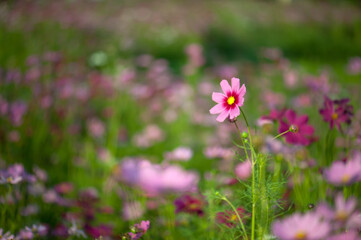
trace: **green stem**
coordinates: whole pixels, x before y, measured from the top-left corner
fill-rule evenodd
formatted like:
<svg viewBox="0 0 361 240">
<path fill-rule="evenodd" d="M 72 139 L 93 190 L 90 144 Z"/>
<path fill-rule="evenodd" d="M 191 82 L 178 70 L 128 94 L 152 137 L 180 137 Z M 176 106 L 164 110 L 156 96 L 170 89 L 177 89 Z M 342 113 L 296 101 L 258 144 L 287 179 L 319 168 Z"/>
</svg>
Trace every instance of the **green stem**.
<svg viewBox="0 0 361 240">
<path fill-rule="evenodd" d="M 238 126 L 237 122 L 236 121 L 234 122 L 240 136 L 242 143 L 244 147 L 245 155 L 246 153 L 247 160 L 249 160 L 249 157 L 246 146 L 241 133 Z"/>
<path fill-rule="evenodd" d="M 241 107 L 240 110 L 246 123 L 249 135 L 250 144 L 251 150 L 252 170 L 252 215 L 251 240 L 254 240 L 255 226 L 255 222 L 256 208 L 255 210 L 256 202 L 255 183 L 255 163 L 253 154 L 254 152 L 252 142 L 252 140 L 250 128 L 246 117 Z"/>
<path fill-rule="evenodd" d="M 246 240 L 248 240 L 248 238 L 243 222 L 241 218 L 238 213 L 237 209 L 234 206 L 225 196 L 221 196 L 221 199 L 227 202 L 231 207 L 235 213 L 241 225 L 242 230 Z"/>
<path fill-rule="evenodd" d="M 280 137 L 289 132 L 291 131 L 289 130 L 286 131 L 281 133 L 274 137 L 272 140 L 274 140 Z"/>
</svg>

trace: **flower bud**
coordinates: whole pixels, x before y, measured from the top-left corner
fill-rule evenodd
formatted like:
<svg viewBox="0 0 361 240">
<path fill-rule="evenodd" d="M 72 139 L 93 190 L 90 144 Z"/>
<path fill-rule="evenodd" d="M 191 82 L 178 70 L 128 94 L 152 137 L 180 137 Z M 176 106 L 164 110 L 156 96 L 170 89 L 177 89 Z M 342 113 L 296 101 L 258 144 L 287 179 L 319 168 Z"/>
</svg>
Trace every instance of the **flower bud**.
<svg viewBox="0 0 361 240">
<path fill-rule="evenodd" d="M 289 127 L 289 131 L 293 133 L 297 133 L 298 131 L 298 127 L 294 125 L 292 125 Z"/>
<path fill-rule="evenodd" d="M 246 132 L 242 132 L 242 137 L 244 138 L 248 138 L 248 133 Z"/>
</svg>

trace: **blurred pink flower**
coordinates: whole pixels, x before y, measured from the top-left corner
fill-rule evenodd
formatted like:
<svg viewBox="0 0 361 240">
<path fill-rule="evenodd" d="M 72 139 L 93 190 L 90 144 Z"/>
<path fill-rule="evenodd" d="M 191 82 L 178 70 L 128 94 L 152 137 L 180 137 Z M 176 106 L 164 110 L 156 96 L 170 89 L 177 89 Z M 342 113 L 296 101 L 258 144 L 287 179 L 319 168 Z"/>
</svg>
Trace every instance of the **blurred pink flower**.
<svg viewBox="0 0 361 240">
<path fill-rule="evenodd" d="M 276 220 L 273 224 L 272 231 L 275 236 L 281 240 L 318 240 L 327 237 L 331 229 L 329 223 L 321 220 L 321 219 L 317 214 L 313 213 L 307 213 L 303 215 L 297 213 L 285 218 L 281 220 Z"/>
<path fill-rule="evenodd" d="M 222 122 L 228 117 L 233 120 L 240 115 L 240 111 L 239 107 L 243 106 L 244 100 L 244 96 L 246 93 L 246 88 L 244 84 L 240 88 L 240 80 L 237 78 L 232 78 L 232 88 L 226 80 L 222 80 L 220 84 L 224 94 L 216 92 L 212 93 L 212 100 L 218 104 L 209 110 L 211 114 L 219 114 L 216 121 Z"/>
<path fill-rule="evenodd" d="M 359 57 L 353 57 L 355 58 L 351 58 L 349 61 L 347 69 L 349 74 L 355 75 L 361 73 L 361 58 Z"/>
<path fill-rule="evenodd" d="M 133 140 L 136 146 L 143 147 L 148 147 L 154 144 L 163 140 L 164 138 L 164 134 L 162 130 L 156 125 L 152 124 L 153 125 L 148 125 L 142 132 L 138 134 L 133 137 Z"/>
<path fill-rule="evenodd" d="M 187 161 L 192 158 L 193 154 L 193 152 L 190 148 L 184 147 L 179 147 L 170 152 L 165 153 L 165 159 L 168 161 L 172 160 L 175 161 Z"/>
<path fill-rule="evenodd" d="M 0 228 L 0 236 L 1 236 L 0 240 L 13 240 L 14 238 L 14 236 L 9 232 L 3 233 L 3 229 Z"/>
<path fill-rule="evenodd" d="M 4 99 L 0 96 L 0 115 L 6 116 L 5 115 L 7 114 L 9 107 L 9 103 Z"/>
<path fill-rule="evenodd" d="M 241 180 L 245 180 L 249 178 L 251 176 L 252 172 L 252 164 L 249 160 L 245 160 L 247 161 L 237 164 L 237 165 L 235 169 L 235 173 L 237 177 Z"/>
<path fill-rule="evenodd" d="M 104 237 L 104 238 L 112 235 L 113 233 L 113 227 L 109 226 L 111 225 L 102 224 L 101 225 L 95 226 L 86 225 L 84 228 L 84 229 L 88 235 L 89 234 L 92 238 L 99 238 L 100 236 Z"/>
<path fill-rule="evenodd" d="M 232 228 L 239 224 L 239 220 L 234 210 L 226 210 L 223 212 L 218 212 L 216 215 L 216 221 L 219 223 L 224 224 L 230 228 Z M 245 223 L 245 219 L 249 215 L 245 213 L 245 209 L 239 207 L 238 209 L 237 207 L 237 212 L 239 215 L 243 223 Z"/>
<path fill-rule="evenodd" d="M 361 239 L 356 231 L 348 231 L 346 232 L 337 234 L 330 237 L 326 238 L 326 240 L 359 240 Z"/>
<path fill-rule="evenodd" d="M 34 236 L 33 232 L 29 229 L 23 229 L 23 231 L 22 229 L 17 237 L 17 239 L 22 240 L 33 239 L 34 237 Z"/>
<path fill-rule="evenodd" d="M 195 67 L 199 67 L 203 65 L 205 62 L 205 60 L 203 56 L 203 48 L 201 45 L 194 43 L 189 45 L 188 45 L 185 50 L 186 53 L 189 59 L 190 64 Z"/>
<path fill-rule="evenodd" d="M 123 205 L 123 210 L 122 215 L 124 219 L 125 220 L 129 221 L 130 220 L 134 220 L 140 218 L 144 213 L 144 209 L 140 202 L 125 202 Z"/>
<path fill-rule="evenodd" d="M 298 117 L 297 117 L 296 113 L 292 110 L 287 110 L 285 114 L 285 117 L 287 121 L 282 120 L 280 121 L 280 125 L 278 131 L 280 133 L 282 133 L 290 129 L 290 127 L 293 128 L 293 131 L 288 133 L 284 134 L 287 143 L 291 144 L 300 145 L 307 145 L 311 144 L 314 140 L 313 133 L 314 135 L 314 128 L 310 125 L 308 123 L 308 116 L 306 115 L 302 115 Z"/>
<path fill-rule="evenodd" d="M 287 87 L 292 88 L 294 88 L 296 86 L 298 79 L 297 73 L 294 71 L 290 70 L 286 70 L 283 75 L 284 80 L 284 84 L 285 83 Z"/>
<path fill-rule="evenodd" d="M 337 100 L 333 101 L 326 96 L 324 98 L 324 107 L 321 109 L 319 111 L 325 121 L 330 123 L 330 127 L 331 129 L 336 125 L 339 130 L 341 130 L 341 123 L 346 123 L 350 124 L 351 122 L 351 118 L 353 115 L 353 109 L 352 105 L 348 104 L 349 103 L 349 99 L 345 99 Z"/>
<path fill-rule="evenodd" d="M 229 159 L 233 158 L 234 154 L 234 152 L 232 149 L 228 148 L 224 148 L 216 146 L 214 147 L 209 147 L 204 150 L 204 155 L 208 158 L 218 158 Z"/>
<path fill-rule="evenodd" d="M 88 120 L 87 123 L 88 130 L 92 136 L 97 137 L 102 137 L 104 135 L 105 131 L 105 127 L 102 121 L 96 118 L 92 118 Z"/>
<path fill-rule="evenodd" d="M 202 216 L 204 212 L 203 211 L 204 201 L 200 198 L 198 198 L 192 195 L 187 194 L 177 198 L 174 202 L 174 204 L 176 208 L 176 213 L 182 212 L 191 213 L 198 214 L 196 215 Z"/>
<path fill-rule="evenodd" d="M 13 102 L 10 106 L 10 117 L 13 125 L 16 126 L 20 126 L 22 123 L 23 117 L 27 110 L 27 104 L 21 101 L 15 101 L 17 102 Z"/>
<path fill-rule="evenodd" d="M 216 69 L 216 73 L 218 77 L 225 79 L 228 79 L 233 77 L 234 76 L 238 75 L 238 71 L 236 67 L 235 66 L 227 65 L 222 65 Z"/>
<path fill-rule="evenodd" d="M 74 187 L 72 183 L 68 182 L 64 182 L 60 183 L 54 186 L 55 191 L 60 194 L 67 194 L 73 191 Z"/>
<path fill-rule="evenodd" d="M 132 240 L 136 240 L 140 238 L 146 233 L 150 226 L 150 222 L 148 221 L 141 221 L 141 223 L 139 224 L 134 224 L 134 225 L 131 230 L 133 231 L 128 233 L 130 235 L 131 239 Z"/>
<path fill-rule="evenodd" d="M 153 164 L 146 160 L 130 159 L 125 159 L 121 164 L 121 173 L 120 179 L 130 184 L 139 186 L 141 188 L 149 194 L 158 194 L 170 192 L 187 192 L 196 190 L 199 178 L 195 172 L 186 171 L 178 166 L 168 165 L 170 166 L 162 166 Z"/>
<path fill-rule="evenodd" d="M 337 186 L 342 185 L 348 185 L 357 182 L 361 181 L 361 160 L 356 157 L 352 158 L 354 159 L 351 159 L 346 162 L 341 161 L 337 161 L 333 162 L 331 166 L 327 169 L 324 171 L 324 175 L 327 181 L 332 184 Z"/>
</svg>

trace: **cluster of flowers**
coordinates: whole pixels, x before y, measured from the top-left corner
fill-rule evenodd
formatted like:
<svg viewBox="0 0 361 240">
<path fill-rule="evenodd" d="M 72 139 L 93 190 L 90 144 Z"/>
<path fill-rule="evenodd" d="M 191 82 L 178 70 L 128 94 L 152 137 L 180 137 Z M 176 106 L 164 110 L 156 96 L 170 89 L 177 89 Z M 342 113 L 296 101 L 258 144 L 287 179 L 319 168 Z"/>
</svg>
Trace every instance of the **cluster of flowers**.
<svg viewBox="0 0 361 240">
<path fill-rule="evenodd" d="M 129 159 L 123 159 L 120 165 L 119 173 L 116 175 L 120 177 L 119 180 L 132 185 L 140 187 L 146 193 L 150 195 L 155 195 L 168 192 L 177 192 L 179 193 L 191 191 L 196 191 L 199 179 L 198 175 L 194 172 L 186 171 L 180 167 L 175 165 L 161 165 L 153 164 L 147 160 L 141 159 L 127 158 Z"/>
<path fill-rule="evenodd" d="M 299 239 L 303 240 L 310 239 L 344 240 L 349 239 L 359 239 L 358 231 L 361 226 L 361 213 L 356 208 L 357 200 L 352 197 L 346 200 L 344 198 L 342 194 L 338 194 L 335 199 L 335 205 L 333 209 L 327 203 L 322 203 L 317 206 L 314 211 L 303 214 L 298 213 L 280 220 L 278 220 L 273 223 L 272 230 L 275 236 L 282 240 Z"/>
</svg>

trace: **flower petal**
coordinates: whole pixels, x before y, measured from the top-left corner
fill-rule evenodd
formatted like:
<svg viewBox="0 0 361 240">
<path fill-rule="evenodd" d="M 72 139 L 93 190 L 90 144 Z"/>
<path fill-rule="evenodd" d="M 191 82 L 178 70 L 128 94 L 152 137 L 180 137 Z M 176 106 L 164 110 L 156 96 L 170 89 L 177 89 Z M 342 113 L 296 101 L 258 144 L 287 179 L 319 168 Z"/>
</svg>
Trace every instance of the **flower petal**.
<svg viewBox="0 0 361 240">
<path fill-rule="evenodd" d="M 290 110 L 287 110 L 285 114 L 287 119 L 288 120 L 290 124 L 294 124 L 296 119 L 296 114 L 293 110 L 289 109 Z"/>
<path fill-rule="evenodd" d="M 222 89 L 225 94 L 226 95 L 231 92 L 231 87 L 228 82 L 227 80 L 222 80 L 220 84 L 220 85 Z"/>
<path fill-rule="evenodd" d="M 236 104 L 240 107 L 243 106 L 244 100 L 243 96 L 242 98 L 238 98 L 238 103 Z"/>
<path fill-rule="evenodd" d="M 232 78 L 231 80 L 232 86 L 232 92 L 237 93 L 240 87 L 240 79 L 236 78 Z"/>
<path fill-rule="evenodd" d="M 242 86 L 238 91 L 237 93 L 239 96 L 240 97 L 244 97 L 242 96 L 246 95 L 247 89 L 246 91 L 246 87 L 243 83 Z"/>
<path fill-rule="evenodd" d="M 230 111 L 228 110 L 229 111 L 224 111 L 218 116 L 216 120 L 219 122 L 223 122 L 229 115 Z"/>
<path fill-rule="evenodd" d="M 222 111 L 226 109 L 225 108 L 222 104 L 218 104 L 216 105 L 208 111 L 212 114 L 218 114 L 222 112 Z"/>
<path fill-rule="evenodd" d="M 236 107 L 230 110 L 230 119 L 232 119 L 232 120 L 239 116 L 240 115 L 240 111 L 239 107 Z"/>
<path fill-rule="evenodd" d="M 224 94 L 216 92 L 213 92 L 212 96 L 212 100 L 218 103 L 221 103 L 225 101 L 226 96 Z"/>
</svg>

